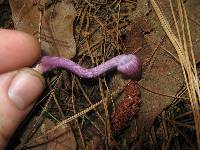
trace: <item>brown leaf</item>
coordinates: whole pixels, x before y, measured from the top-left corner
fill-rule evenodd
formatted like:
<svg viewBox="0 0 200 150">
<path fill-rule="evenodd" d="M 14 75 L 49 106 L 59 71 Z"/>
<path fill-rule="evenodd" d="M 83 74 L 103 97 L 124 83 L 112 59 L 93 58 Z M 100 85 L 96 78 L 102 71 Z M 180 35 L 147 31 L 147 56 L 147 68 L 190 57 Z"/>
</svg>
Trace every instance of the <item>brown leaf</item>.
<svg viewBox="0 0 200 150">
<path fill-rule="evenodd" d="M 58 129 L 54 132 L 53 132 L 49 135 L 48 136 L 49 139 L 51 139 L 57 135 L 61 134 L 63 136 L 61 136 L 55 140 L 49 143 L 48 142 L 47 148 L 48 150 L 52 150 L 56 149 L 63 150 L 67 149 L 70 150 L 76 150 L 77 148 L 77 144 L 71 129 L 70 127 L 66 128 L 60 128 Z M 48 120 L 48 128 L 50 129 L 56 125 L 52 122 L 53 121 Z"/>
<path fill-rule="evenodd" d="M 53 132 L 49 134 L 43 138 L 37 140 L 32 142 L 31 147 L 34 146 L 31 150 L 52 150 L 56 149 L 63 150 L 67 149 L 70 150 L 76 150 L 77 148 L 77 144 L 73 133 L 69 125 L 68 127 L 59 128 Z M 39 130 L 35 133 L 33 137 L 30 141 L 33 139 L 37 139 L 37 137 L 42 135 L 46 133 L 49 129 L 51 129 L 56 125 L 49 119 L 45 119 L 42 124 Z M 33 121 L 28 127 L 23 138 L 25 140 L 31 132 L 34 127 L 35 129 L 34 122 L 36 121 Z M 37 117 L 36 118 L 37 120 Z"/>
<path fill-rule="evenodd" d="M 54 3 L 48 7 L 45 7 L 46 1 L 42 2 L 30 0 L 22 1 L 24 0 L 9 0 L 12 11 L 13 16 L 13 20 L 15 24 L 15 29 L 20 30 L 41 38 L 41 47 L 44 52 L 48 55 L 61 56 L 67 58 L 71 58 L 75 56 L 76 52 L 76 47 L 74 38 L 73 33 L 73 23 L 76 13 L 73 5 L 70 0 L 62 0 L 64 1 Z M 41 24 L 41 37 L 39 30 Z"/>
</svg>

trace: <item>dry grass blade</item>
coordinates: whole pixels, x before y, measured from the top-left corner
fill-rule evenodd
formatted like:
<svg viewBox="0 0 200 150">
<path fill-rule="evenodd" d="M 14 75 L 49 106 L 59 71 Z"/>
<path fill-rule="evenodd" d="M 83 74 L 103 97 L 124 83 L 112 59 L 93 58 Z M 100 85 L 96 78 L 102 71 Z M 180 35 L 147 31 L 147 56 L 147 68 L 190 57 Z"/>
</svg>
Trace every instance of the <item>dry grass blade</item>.
<svg viewBox="0 0 200 150">
<path fill-rule="evenodd" d="M 73 77 L 72 82 L 72 93 L 71 100 L 72 98 L 73 108 L 74 114 L 78 113 L 76 111 L 76 106 L 75 108 L 76 103 L 75 105 L 76 101 L 75 103 L 74 93 L 75 81 L 75 77 Z M 85 150 L 86 144 L 85 146 L 85 141 L 82 133 L 80 125 L 77 119 L 75 119 L 75 122 L 78 129 L 82 144 Z"/>
<path fill-rule="evenodd" d="M 161 9 L 155 0 L 150 0 L 151 3 L 160 21 L 163 28 L 170 40 L 176 50 L 177 54 L 178 54 L 182 69 L 186 84 L 187 89 L 189 96 L 194 116 L 197 139 L 198 144 L 200 147 L 200 121 L 199 102 L 200 98 L 199 83 L 199 79 L 198 79 L 196 67 L 194 55 L 192 47 L 191 37 L 190 32 L 188 20 L 186 12 L 185 7 L 182 0 L 178 0 L 176 1 L 178 8 L 178 12 L 180 19 L 180 24 L 178 25 L 177 21 L 174 14 L 175 13 L 173 9 L 172 2 L 170 1 L 171 8 L 174 21 L 175 21 L 177 33 L 178 33 L 178 38 L 175 34 L 172 30 L 172 29 L 165 17 L 162 10 Z"/>
<path fill-rule="evenodd" d="M 78 85 L 78 86 L 83 94 L 85 98 L 90 105 L 92 105 L 92 103 L 85 91 L 80 82 L 77 78 L 76 81 Z M 99 112 L 95 109 L 94 109 L 97 115 L 101 120 L 105 125 L 105 122 L 103 118 Z"/>
<path fill-rule="evenodd" d="M 99 87 L 102 99 L 103 99 L 103 103 L 105 114 L 105 130 L 106 136 L 108 139 L 108 144 L 112 143 L 111 142 L 111 136 L 110 123 L 109 119 L 108 104 L 108 99 L 107 95 L 104 94 L 103 86 L 102 81 L 103 80 L 99 79 Z M 107 142 L 106 145 L 107 147 Z"/>
</svg>

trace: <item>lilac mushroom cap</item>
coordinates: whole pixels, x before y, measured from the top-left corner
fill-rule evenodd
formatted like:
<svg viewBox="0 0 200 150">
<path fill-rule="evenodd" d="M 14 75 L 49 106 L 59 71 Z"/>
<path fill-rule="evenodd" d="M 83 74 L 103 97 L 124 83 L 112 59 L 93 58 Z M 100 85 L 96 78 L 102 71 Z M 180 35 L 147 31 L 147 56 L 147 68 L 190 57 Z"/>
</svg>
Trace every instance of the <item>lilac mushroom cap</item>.
<svg viewBox="0 0 200 150">
<path fill-rule="evenodd" d="M 118 64 L 117 70 L 127 77 L 129 78 L 133 78 L 135 80 L 140 80 L 142 76 L 142 63 L 138 56 L 131 54 L 129 54 L 121 58 L 119 63 L 121 64 L 119 66 Z"/>
<path fill-rule="evenodd" d="M 108 71 L 108 70 L 115 69 L 115 68 L 126 77 L 132 78 L 135 80 L 139 80 L 141 79 L 142 71 L 142 64 L 140 60 L 137 56 L 132 54 L 128 54 L 128 55 L 123 54 L 118 56 L 117 56 L 105 62 L 100 65 L 90 69 L 84 68 L 72 61 L 71 60 L 59 57 L 44 56 L 36 67 L 36 69 L 42 72 L 45 72 L 51 69 L 60 67 L 68 70 L 80 77 L 85 78 L 94 78 Z"/>
</svg>

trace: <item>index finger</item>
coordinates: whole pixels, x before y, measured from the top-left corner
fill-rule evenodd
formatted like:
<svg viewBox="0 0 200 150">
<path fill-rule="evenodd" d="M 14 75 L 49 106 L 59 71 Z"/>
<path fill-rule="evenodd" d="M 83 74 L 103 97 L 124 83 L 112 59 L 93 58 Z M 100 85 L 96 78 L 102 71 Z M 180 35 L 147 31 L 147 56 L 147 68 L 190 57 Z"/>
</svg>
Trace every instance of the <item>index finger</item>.
<svg viewBox="0 0 200 150">
<path fill-rule="evenodd" d="M 0 73 L 6 72 L 18 69 L 24 67 L 30 66 L 39 58 L 40 54 L 40 50 L 39 45 L 36 39 L 35 39 L 31 36 L 25 33 L 18 31 L 10 30 L 0 29 Z"/>
</svg>

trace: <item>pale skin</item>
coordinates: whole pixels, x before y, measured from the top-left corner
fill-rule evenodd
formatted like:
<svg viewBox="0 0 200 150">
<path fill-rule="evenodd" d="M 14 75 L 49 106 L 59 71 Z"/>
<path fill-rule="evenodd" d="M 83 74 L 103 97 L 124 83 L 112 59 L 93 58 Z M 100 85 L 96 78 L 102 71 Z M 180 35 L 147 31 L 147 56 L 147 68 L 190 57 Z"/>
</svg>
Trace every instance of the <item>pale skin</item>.
<svg viewBox="0 0 200 150">
<path fill-rule="evenodd" d="M 15 131 L 20 124 L 32 108 L 37 99 L 41 94 L 44 88 L 44 80 L 42 76 L 37 72 L 30 68 L 26 68 L 31 66 L 39 59 L 40 55 L 40 50 L 39 45 L 36 39 L 29 35 L 21 32 L 16 31 L 6 30 L 0 29 L 0 149 L 4 149 Z"/>
</svg>

